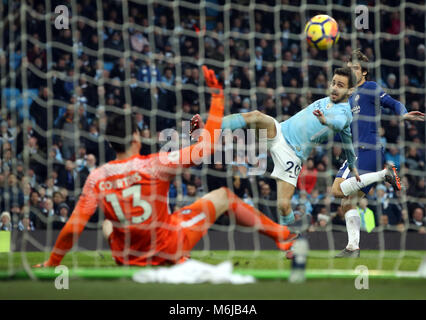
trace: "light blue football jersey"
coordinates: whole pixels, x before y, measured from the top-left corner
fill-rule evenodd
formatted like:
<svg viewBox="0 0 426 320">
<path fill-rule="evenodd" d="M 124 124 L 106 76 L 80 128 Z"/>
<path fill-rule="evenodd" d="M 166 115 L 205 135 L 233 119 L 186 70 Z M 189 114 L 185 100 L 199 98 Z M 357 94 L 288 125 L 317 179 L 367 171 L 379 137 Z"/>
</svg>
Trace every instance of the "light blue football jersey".
<svg viewBox="0 0 426 320">
<path fill-rule="evenodd" d="M 315 145 L 333 137 L 335 133 L 339 132 L 344 143 L 351 141 L 352 137 L 350 126 L 352 119 L 352 114 L 349 102 L 343 102 L 336 104 L 332 102 L 329 97 L 317 100 L 287 120 L 280 123 L 282 133 L 287 142 L 293 149 L 298 157 L 305 161 L 310 154 L 312 149 Z M 312 112 L 317 109 L 321 110 L 327 120 L 327 125 L 321 124 L 318 118 Z M 345 147 L 345 153 L 347 148 L 354 150 L 352 144 Z M 356 160 L 354 159 L 349 159 L 348 163 Z"/>
</svg>

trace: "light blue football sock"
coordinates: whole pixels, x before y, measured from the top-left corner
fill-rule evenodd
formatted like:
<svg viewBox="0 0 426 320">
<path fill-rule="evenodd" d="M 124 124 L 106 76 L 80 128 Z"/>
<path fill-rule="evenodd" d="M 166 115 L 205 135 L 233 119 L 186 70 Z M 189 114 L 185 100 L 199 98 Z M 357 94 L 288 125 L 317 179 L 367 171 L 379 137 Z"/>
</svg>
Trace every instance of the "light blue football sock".
<svg viewBox="0 0 426 320">
<path fill-rule="evenodd" d="M 245 128 L 247 124 L 244 118 L 241 114 L 232 114 L 223 118 L 221 129 L 229 129 L 233 130 L 241 128 Z"/>
<path fill-rule="evenodd" d="M 294 222 L 295 222 L 295 218 L 294 213 L 292 210 L 291 213 L 289 215 L 283 216 L 285 215 L 280 215 L 279 218 L 279 223 L 282 225 L 288 225 Z"/>
</svg>

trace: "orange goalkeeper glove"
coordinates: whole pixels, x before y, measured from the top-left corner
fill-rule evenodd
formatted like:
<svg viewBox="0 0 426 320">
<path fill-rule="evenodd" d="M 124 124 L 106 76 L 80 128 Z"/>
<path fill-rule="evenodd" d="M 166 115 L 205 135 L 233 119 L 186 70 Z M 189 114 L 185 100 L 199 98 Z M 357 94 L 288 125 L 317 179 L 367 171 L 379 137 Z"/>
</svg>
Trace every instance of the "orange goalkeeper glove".
<svg viewBox="0 0 426 320">
<path fill-rule="evenodd" d="M 199 138 L 200 134 L 200 132 L 195 130 L 199 129 L 203 129 L 205 125 L 200 115 L 198 113 L 191 118 L 190 126 L 190 130 L 189 133 L 193 140 L 197 140 Z"/>
<path fill-rule="evenodd" d="M 212 95 L 221 96 L 223 96 L 223 86 L 218 80 L 213 70 L 209 69 L 205 66 L 202 66 L 202 68 L 204 76 L 206 83 L 209 88 L 213 89 Z"/>
</svg>

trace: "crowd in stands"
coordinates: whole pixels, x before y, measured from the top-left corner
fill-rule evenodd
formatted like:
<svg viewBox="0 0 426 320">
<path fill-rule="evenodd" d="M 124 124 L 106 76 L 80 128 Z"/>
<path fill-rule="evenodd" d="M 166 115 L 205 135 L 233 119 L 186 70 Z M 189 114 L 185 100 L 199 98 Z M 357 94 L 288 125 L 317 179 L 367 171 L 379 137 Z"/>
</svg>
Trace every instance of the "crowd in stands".
<svg viewBox="0 0 426 320">
<path fill-rule="evenodd" d="M 255 10 L 253 16 L 248 12 L 236 10 L 229 11 L 230 37 L 225 31 L 227 14 L 209 7 L 205 11 L 205 37 L 198 36 L 204 22 L 200 20 L 200 10 L 181 5 L 174 9 L 156 3 L 150 4 L 154 16 L 150 18 L 148 5 L 130 2 L 126 14 L 118 1 L 102 1 L 102 8 L 96 8 L 96 2 L 86 0 L 78 1 L 76 11 L 80 18 L 67 29 L 58 30 L 52 26 L 49 33 L 43 16 L 49 9 L 44 1 L 26 0 L 35 11 L 27 11 L 24 27 L 19 13 L 15 19 L 6 20 L 7 13 L 18 12 L 20 1 L 8 1 L 3 4 L 0 58 L 1 95 L 0 136 L 0 229 L 35 230 L 49 228 L 60 230 L 71 214 L 85 181 L 92 170 L 116 156 L 102 136 L 109 106 L 132 109 L 143 138 L 142 155 L 158 151 L 158 135 L 162 129 L 179 127 L 180 120 L 188 120 L 196 113 L 206 114 L 209 97 L 204 91 L 197 58 L 207 58 L 225 83 L 229 99 L 228 113 L 245 112 L 257 109 L 281 121 L 286 119 L 317 99 L 325 96 L 331 69 L 328 54 L 306 46 L 297 36 L 303 32 L 304 24 L 301 13 L 283 10 L 277 16 L 273 10 L 275 1 L 255 1 L 268 6 L 269 10 Z M 381 143 L 386 149 L 386 160 L 393 161 L 400 171 L 405 192 L 395 192 L 389 184 L 378 184 L 359 205 L 364 230 L 380 227 L 391 230 L 404 230 L 409 224 L 415 232 L 426 233 L 425 144 L 425 122 L 404 122 L 384 109 L 380 131 Z M 390 94 L 404 103 L 409 111 L 425 111 L 425 68 L 416 66 L 415 62 L 423 63 L 425 59 L 425 12 L 407 7 L 403 26 L 399 12 L 381 11 L 379 22 L 370 17 L 371 28 L 356 41 L 356 48 L 360 48 L 373 62 L 381 58 L 380 68 L 370 70 L 369 79 L 377 82 Z M 270 157 L 263 155 L 268 167 L 264 176 L 248 176 L 248 164 L 237 161 L 230 165 L 215 162 L 209 165 L 207 176 L 199 167 L 187 169 L 172 182 L 170 189 L 170 208 L 171 212 L 190 203 L 207 192 L 225 185 L 231 187 L 237 195 L 277 221 L 276 196 L 276 182 L 268 176 L 274 167 Z M 330 188 L 335 175 L 346 158 L 337 142 L 317 147 L 303 166 L 292 203 L 297 219 L 307 219 L 311 231 L 343 226 L 345 221 L 340 202 L 331 196 Z M 340 28 L 341 39 L 332 51 L 333 67 L 344 65 L 355 47 L 351 41 L 352 25 L 350 12 L 332 10 Z M 405 28 L 404 46 L 387 35 L 397 35 Z M 379 40 L 371 40 L 372 29 L 383 32 Z M 104 21 L 100 30 L 92 22 L 102 17 Z M 52 0 L 51 7 L 72 2 Z M 225 60 L 230 66 L 226 78 L 223 72 Z M 343 6 L 351 4 L 349 0 L 334 1 Z M 28 36 L 25 41 L 19 37 L 24 28 Z M 210 0 L 206 3 L 223 4 L 223 0 Z M 218 224 L 230 223 L 225 215 Z M 98 213 L 90 220 L 94 223 L 98 222 Z M 283 1 L 297 6 L 300 1 Z M 129 23 L 129 28 L 123 30 L 122 23 Z M 393 6 L 393 1 L 383 1 Z"/>
</svg>

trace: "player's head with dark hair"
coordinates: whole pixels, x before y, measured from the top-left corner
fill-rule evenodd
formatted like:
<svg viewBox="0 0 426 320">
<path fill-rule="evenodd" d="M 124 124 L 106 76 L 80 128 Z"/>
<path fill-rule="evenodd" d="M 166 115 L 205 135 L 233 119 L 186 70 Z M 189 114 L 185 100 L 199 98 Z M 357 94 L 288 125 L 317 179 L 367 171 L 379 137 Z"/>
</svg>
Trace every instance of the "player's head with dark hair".
<svg viewBox="0 0 426 320">
<path fill-rule="evenodd" d="M 360 49 L 356 49 L 354 50 L 353 50 L 350 58 L 348 62 L 347 66 L 351 68 L 355 74 L 357 78 L 357 83 L 360 83 L 361 81 L 366 79 L 368 75 L 368 65 L 369 61 L 368 57 L 364 54 L 362 53 Z"/>
<path fill-rule="evenodd" d="M 129 149 L 132 145 L 132 143 L 138 143 L 137 147 L 140 148 L 140 143 L 139 130 L 135 118 L 130 114 L 123 111 L 118 113 L 114 112 L 107 114 L 107 124 L 105 132 L 106 138 L 109 143 L 116 153 L 122 153 Z"/>
<path fill-rule="evenodd" d="M 343 68 L 338 68 L 334 70 L 334 74 L 332 80 L 330 84 L 330 98 L 332 102 L 337 103 L 347 100 L 350 95 L 351 95 L 356 84 L 356 77 L 352 71 L 348 66 Z"/>
<path fill-rule="evenodd" d="M 351 69 L 352 68 L 346 67 L 342 67 L 344 68 L 338 68 L 334 70 L 334 75 L 338 75 L 342 76 L 347 77 L 348 81 L 347 84 L 349 89 L 355 87 L 355 86 L 357 82 L 356 80 L 357 80 L 355 75 Z"/>
</svg>

